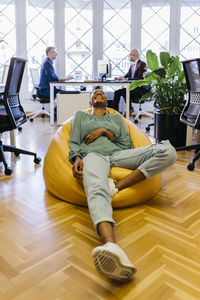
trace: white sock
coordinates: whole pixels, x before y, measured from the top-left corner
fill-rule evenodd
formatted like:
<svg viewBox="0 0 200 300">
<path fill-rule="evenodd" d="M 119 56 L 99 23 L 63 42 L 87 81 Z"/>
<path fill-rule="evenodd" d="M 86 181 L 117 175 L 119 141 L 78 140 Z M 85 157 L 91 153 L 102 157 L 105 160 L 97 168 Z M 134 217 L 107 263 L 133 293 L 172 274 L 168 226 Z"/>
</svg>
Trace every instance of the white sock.
<svg viewBox="0 0 200 300">
<path fill-rule="evenodd" d="M 117 194 L 119 190 L 118 189 L 115 185 L 115 183 L 113 179 L 112 178 L 108 178 L 109 186 L 111 194 L 111 197 L 113 197 Z"/>
</svg>

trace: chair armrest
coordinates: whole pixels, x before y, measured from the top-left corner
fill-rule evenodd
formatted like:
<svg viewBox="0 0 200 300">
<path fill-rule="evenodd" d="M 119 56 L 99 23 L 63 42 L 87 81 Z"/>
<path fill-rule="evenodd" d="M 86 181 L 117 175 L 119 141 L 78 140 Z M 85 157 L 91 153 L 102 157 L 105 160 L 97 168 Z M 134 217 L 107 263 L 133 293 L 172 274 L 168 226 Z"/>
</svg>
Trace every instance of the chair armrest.
<svg viewBox="0 0 200 300">
<path fill-rule="evenodd" d="M 0 104 L 3 105 L 3 94 L 0 93 Z"/>
</svg>

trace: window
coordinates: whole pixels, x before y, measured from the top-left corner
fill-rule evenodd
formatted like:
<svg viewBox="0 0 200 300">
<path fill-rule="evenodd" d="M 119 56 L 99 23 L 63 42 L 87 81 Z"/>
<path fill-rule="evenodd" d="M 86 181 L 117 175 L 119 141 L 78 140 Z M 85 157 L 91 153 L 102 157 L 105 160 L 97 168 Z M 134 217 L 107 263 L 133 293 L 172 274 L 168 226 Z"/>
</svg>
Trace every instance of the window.
<svg viewBox="0 0 200 300">
<path fill-rule="evenodd" d="M 194 1 L 196 0 L 191 1 L 186 0 L 182 1 L 181 12 L 181 19 L 180 40 L 180 55 L 181 59 L 186 59 L 195 58 L 199 57 L 200 53 L 200 5 L 199 1 Z"/>
<path fill-rule="evenodd" d="M 146 51 L 150 49 L 154 52 L 158 54 L 162 51 L 169 51 L 169 33 L 170 11 L 170 1 L 162 1 L 143 0 L 142 17 L 142 29 L 141 44 L 142 54 L 145 58 Z"/>
<path fill-rule="evenodd" d="M 72 75 L 77 80 L 82 80 L 90 78 L 92 71 L 92 1 L 83 1 L 65 0 L 65 38 L 66 50 L 65 54 L 66 60 L 66 74 Z"/>
<path fill-rule="evenodd" d="M 33 68 L 37 68 L 39 72 L 42 61 L 46 58 L 45 50 L 47 46 L 54 46 L 54 18 L 53 1 L 49 0 L 42 0 L 44 1 L 36 0 L 27 0 L 27 42 L 28 64 L 28 69 Z M 32 82 L 31 77 L 29 72 L 29 90 L 33 89 L 32 88 Z"/>
<path fill-rule="evenodd" d="M 0 6 L 0 58 L 0 79 L 1 79 L 3 67 L 4 64 L 9 64 L 10 60 L 11 57 L 15 55 L 16 51 L 16 41 L 15 20 L 15 1 L 5 1 L 1 1 Z"/>
<path fill-rule="evenodd" d="M 131 1 L 111 0 L 113 1 L 104 0 L 104 19 L 103 24 L 104 22 L 103 29 L 103 51 L 105 59 L 110 59 L 112 66 L 112 76 L 121 76 L 127 73 L 127 69 L 126 65 L 129 64 L 129 57 L 128 55 L 130 51 L 130 34 L 131 12 Z"/>
</svg>

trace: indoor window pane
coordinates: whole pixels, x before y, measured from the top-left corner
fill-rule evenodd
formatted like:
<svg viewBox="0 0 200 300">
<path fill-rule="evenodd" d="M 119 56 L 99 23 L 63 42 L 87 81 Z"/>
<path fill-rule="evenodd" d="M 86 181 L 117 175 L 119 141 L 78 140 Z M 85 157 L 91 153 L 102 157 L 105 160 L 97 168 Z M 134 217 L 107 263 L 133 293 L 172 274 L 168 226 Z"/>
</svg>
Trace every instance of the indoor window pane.
<svg viewBox="0 0 200 300">
<path fill-rule="evenodd" d="M 54 21 L 53 0 L 42 0 L 44 1 L 36 0 L 27 0 L 27 41 L 28 63 L 28 71 L 31 68 L 36 68 L 40 73 L 40 67 L 42 62 L 46 56 L 45 52 L 46 46 L 54 46 Z M 29 90 L 33 89 L 32 88 L 32 82 L 31 77 L 29 71 Z"/>
<path fill-rule="evenodd" d="M 181 19 L 180 40 L 180 55 L 181 59 L 187 59 L 196 58 L 200 57 L 200 3 L 199 1 L 191 0 L 193 1 L 184 0 L 183 2 L 182 0 L 181 15 Z"/>
<path fill-rule="evenodd" d="M 92 0 L 81 1 L 65 0 L 65 36 L 66 50 L 65 54 L 66 58 L 66 74 L 73 75 L 76 80 L 82 80 L 90 78 L 92 73 Z"/>
<path fill-rule="evenodd" d="M 103 47 L 104 59 L 110 59 L 112 66 L 112 76 L 119 76 L 124 75 L 127 71 L 127 64 L 129 67 L 129 59 L 128 55 L 130 51 L 130 33 L 131 11 L 131 1 L 111 0 L 113 1 L 104 0 L 104 17 L 103 40 Z"/>
<path fill-rule="evenodd" d="M 0 81 L 1 79 L 3 67 L 4 64 L 9 64 L 10 60 L 11 57 L 15 55 L 16 51 L 16 41 L 15 20 L 15 1 L 0 1 Z"/>
<path fill-rule="evenodd" d="M 158 54 L 162 51 L 169 51 L 169 33 L 170 11 L 170 1 L 166 0 L 166 1 L 160 0 L 162 1 L 143 0 L 142 15 L 142 30 L 141 43 L 142 55 L 144 59 L 146 55 L 146 51 L 150 49 L 154 52 Z"/>
</svg>

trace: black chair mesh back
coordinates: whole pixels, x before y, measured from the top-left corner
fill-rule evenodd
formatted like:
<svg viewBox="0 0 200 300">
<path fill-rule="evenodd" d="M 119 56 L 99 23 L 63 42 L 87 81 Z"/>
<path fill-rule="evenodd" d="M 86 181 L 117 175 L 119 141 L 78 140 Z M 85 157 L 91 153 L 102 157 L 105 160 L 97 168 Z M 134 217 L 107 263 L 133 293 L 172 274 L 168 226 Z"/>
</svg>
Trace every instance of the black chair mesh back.
<svg viewBox="0 0 200 300">
<path fill-rule="evenodd" d="M 196 119 L 200 109 L 200 93 L 194 92 L 190 92 L 190 96 L 189 94 L 190 100 L 190 104 L 187 111 L 185 112 L 185 116 L 186 116 L 191 119 L 195 120 Z"/>
<path fill-rule="evenodd" d="M 1 117 L 0 124 L 0 132 L 11 130 L 16 128 L 25 122 L 26 122 L 26 115 L 20 102 L 19 95 L 22 79 L 26 62 L 26 60 L 19 58 L 13 57 L 10 62 L 8 74 L 5 87 L 3 98 L 1 101 L 1 109 L 0 113 Z"/>
<path fill-rule="evenodd" d="M 9 104 L 9 106 L 16 122 L 19 122 L 20 120 L 20 118 L 25 118 L 25 113 L 22 106 L 21 106 L 19 98 L 19 97 L 18 93 L 17 95 L 13 95 L 7 96 L 7 100 Z"/>
</svg>

